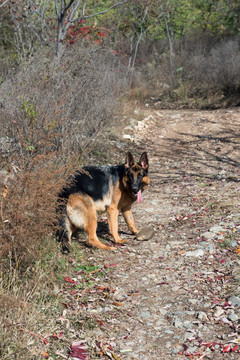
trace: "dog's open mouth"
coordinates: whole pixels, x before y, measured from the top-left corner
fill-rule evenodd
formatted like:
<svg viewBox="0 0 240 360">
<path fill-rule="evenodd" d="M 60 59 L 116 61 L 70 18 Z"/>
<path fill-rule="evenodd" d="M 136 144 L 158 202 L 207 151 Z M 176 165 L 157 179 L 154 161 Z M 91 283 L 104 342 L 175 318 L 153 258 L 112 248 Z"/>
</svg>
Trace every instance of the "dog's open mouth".
<svg viewBox="0 0 240 360">
<path fill-rule="evenodd" d="M 142 194 L 141 190 L 137 191 L 133 191 L 133 194 L 136 199 L 137 197 L 137 202 L 140 203 L 142 202 Z"/>
</svg>

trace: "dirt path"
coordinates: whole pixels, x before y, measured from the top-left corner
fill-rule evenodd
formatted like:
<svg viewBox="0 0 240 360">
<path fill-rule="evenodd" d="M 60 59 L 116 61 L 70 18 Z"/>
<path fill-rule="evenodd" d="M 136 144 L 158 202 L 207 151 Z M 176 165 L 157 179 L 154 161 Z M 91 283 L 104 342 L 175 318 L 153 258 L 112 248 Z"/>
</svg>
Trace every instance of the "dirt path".
<svg viewBox="0 0 240 360">
<path fill-rule="evenodd" d="M 157 231 L 154 238 L 149 241 L 138 242 L 129 236 L 128 246 L 119 246 L 117 251 L 109 253 L 90 249 L 85 249 L 87 262 L 99 266 L 93 270 L 86 267 L 80 270 L 73 281 L 77 282 L 84 278 L 89 280 L 88 292 L 84 291 L 74 299 L 79 302 L 74 309 L 65 310 L 64 317 L 69 320 L 74 316 L 78 317 L 81 325 L 76 336 L 79 340 L 87 340 L 87 349 L 91 359 L 106 358 L 124 360 L 181 359 L 190 357 L 194 359 L 239 359 L 240 341 L 240 258 L 236 250 L 240 242 L 239 176 L 240 118 L 240 109 L 212 111 L 152 111 L 148 110 L 145 115 L 145 120 L 132 129 L 125 130 L 138 141 L 139 150 L 148 150 L 150 161 L 151 186 L 144 195 L 143 203 L 134 207 L 136 222 L 140 228 L 151 226 Z M 121 218 L 120 229 L 127 231 Z"/>
</svg>

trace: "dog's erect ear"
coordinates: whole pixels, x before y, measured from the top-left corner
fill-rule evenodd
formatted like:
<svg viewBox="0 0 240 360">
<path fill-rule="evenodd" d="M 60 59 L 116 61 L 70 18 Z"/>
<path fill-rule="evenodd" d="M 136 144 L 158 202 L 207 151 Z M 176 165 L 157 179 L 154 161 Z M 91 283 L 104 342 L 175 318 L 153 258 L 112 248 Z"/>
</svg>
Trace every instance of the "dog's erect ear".
<svg viewBox="0 0 240 360">
<path fill-rule="evenodd" d="M 140 158 L 139 163 L 142 167 L 144 170 L 148 170 L 148 160 L 147 153 L 145 152 L 143 153 L 142 154 Z"/>
<path fill-rule="evenodd" d="M 130 152 L 127 152 L 126 157 L 125 163 L 126 167 L 127 167 L 129 168 L 132 164 L 133 166 L 134 161 L 133 156 Z"/>
</svg>

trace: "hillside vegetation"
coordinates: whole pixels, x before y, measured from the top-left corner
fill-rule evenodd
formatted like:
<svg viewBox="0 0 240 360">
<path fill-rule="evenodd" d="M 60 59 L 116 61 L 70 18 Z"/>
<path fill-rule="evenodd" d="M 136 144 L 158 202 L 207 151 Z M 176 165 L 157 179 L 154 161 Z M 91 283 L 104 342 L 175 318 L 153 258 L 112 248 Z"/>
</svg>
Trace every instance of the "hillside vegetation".
<svg viewBox="0 0 240 360">
<path fill-rule="evenodd" d="M 123 144 L 119 135 L 125 124 L 125 117 L 132 117 L 134 104 L 153 106 L 157 108 L 176 107 L 213 108 L 239 105 L 240 81 L 240 1 L 217 0 L 165 0 L 89 1 L 85 2 L 74 0 L 67 2 L 55 0 L 9 0 L 0 2 L 0 187 L 0 256 L 1 337 L 0 359 L 38 359 L 40 338 L 29 340 L 28 330 L 47 333 L 52 324 L 50 319 L 53 311 L 58 311 L 60 300 L 51 295 L 53 288 L 62 284 L 62 274 L 72 265 L 60 252 L 55 236 L 57 225 L 55 207 L 57 195 L 65 180 L 73 170 L 87 163 L 94 164 L 118 163 L 123 161 L 125 152 L 129 147 L 138 152 L 134 144 Z M 85 262 L 81 251 L 77 245 L 74 251 L 80 262 Z"/>
</svg>

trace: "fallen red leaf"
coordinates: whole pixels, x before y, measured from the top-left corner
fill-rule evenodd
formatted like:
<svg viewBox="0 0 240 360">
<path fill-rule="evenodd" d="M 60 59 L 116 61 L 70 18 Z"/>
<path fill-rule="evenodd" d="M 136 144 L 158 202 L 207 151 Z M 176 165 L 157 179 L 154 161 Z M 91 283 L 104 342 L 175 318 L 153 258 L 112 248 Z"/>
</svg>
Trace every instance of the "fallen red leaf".
<svg viewBox="0 0 240 360">
<path fill-rule="evenodd" d="M 231 348 L 229 344 L 227 345 L 225 346 L 227 347 L 223 348 L 222 352 L 225 353 L 232 351 L 231 350 Z"/>
<path fill-rule="evenodd" d="M 68 277 L 63 276 L 63 277 L 66 282 L 70 282 L 71 283 L 76 284 L 76 281 L 75 281 Z"/>
<path fill-rule="evenodd" d="M 235 345 L 232 349 L 233 353 L 234 352 L 238 349 L 238 345 Z"/>
<path fill-rule="evenodd" d="M 100 320 L 97 320 L 100 325 L 105 326 L 106 326 L 106 324 Z"/>
<path fill-rule="evenodd" d="M 70 357 L 77 359 L 84 360 L 89 359 L 88 352 L 87 354 L 86 348 L 83 344 L 83 343 L 84 342 L 80 341 L 72 344 L 70 353 Z"/>
</svg>

